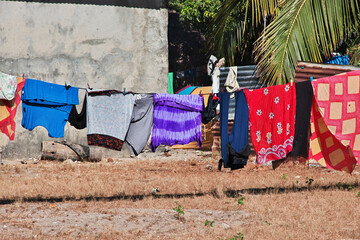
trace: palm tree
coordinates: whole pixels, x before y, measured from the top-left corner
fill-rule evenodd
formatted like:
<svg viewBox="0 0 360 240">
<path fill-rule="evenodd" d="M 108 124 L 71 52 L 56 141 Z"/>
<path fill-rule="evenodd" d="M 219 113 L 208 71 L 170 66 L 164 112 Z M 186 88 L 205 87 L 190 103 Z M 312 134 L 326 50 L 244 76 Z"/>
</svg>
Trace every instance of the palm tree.
<svg viewBox="0 0 360 240">
<path fill-rule="evenodd" d="M 359 29 L 359 0 L 249 0 L 225 0 L 222 6 L 214 20 L 214 38 L 209 41 L 215 41 L 211 46 L 215 49 L 224 44 L 223 29 L 232 9 L 238 5 L 245 2 L 245 17 L 243 22 L 239 24 L 237 31 L 241 30 L 241 35 L 238 33 L 235 43 L 244 42 L 247 33 L 252 31 L 250 27 L 255 28 L 259 27 L 260 23 L 265 25 L 260 36 L 256 41 L 254 51 L 259 76 L 261 80 L 271 84 L 282 84 L 292 81 L 294 77 L 296 65 L 298 61 L 322 62 L 325 55 L 329 54 L 333 51 L 347 38 Z M 228 44 L 230 53 L 241 46 Z M 269 21 L 271 23 L 266 26 Z"/>
</svg>

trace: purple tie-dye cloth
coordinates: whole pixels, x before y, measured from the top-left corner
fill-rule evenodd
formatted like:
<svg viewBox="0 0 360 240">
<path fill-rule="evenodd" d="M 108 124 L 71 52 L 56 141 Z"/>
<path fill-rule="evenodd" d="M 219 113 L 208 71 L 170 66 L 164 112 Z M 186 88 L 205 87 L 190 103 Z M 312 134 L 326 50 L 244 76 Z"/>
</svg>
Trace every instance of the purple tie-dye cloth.
<svg viewBox="0 0 360 240">
<path fill-rule="evenodd" d="M 164 94 L 154 94 L 154 122 L 151 140 L 151 148 L 154 153 L 156 149 L 160 144 L 171 146 L 177 144 L 187 144 L 193 141 L 197 141 L 200 148 L 202 143 L 201 122 L 201 113 L 203 106 L 203 97 L 199 95 L 186 95 Z"/>
</svg>

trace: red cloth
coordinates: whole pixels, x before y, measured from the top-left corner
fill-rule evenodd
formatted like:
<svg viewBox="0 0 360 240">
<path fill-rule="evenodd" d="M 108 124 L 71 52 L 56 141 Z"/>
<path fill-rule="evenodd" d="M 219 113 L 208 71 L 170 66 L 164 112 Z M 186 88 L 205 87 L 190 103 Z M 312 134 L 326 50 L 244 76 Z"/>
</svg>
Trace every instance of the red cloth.
<svg viewBox="0 0 360 240">
<path fill-rule="evenodd" d="M 321 115 L 330 132 L 347 148 L 350 147 L 359 164 L 360 164 L 360 86 L 360 70 L 357 70 L 334 76 L 322 78 L 316 80 L 312 82 L 314 90 L 314 100 L 316 100 Z M 353 159 L 349 159 L 350 163 Z"/>
<path fill-rule="evenodd" d="M 21 77 L 17 77 L 17 88 L 15 98 L 10 101 L 6 100 L 0 100 L 0 131 L 8 136 L 11 141 L 13 141 L 15 136 L 16 120 L 16 116 L 17 108 L 21 100 L 21 91 L 25 83 L 26 79 Z"/>
<path fill-rule="evenodd" d="M 356 160 L 352 152 L 350 147 L 342 144 L 331 132 L 325 122 L 323 117 L 320 111 L 314 95 L 313 100 L 311 113 L 311 137 L 309 153 L 310 158 L 314 159 L 323 166 L 331 169 L 344 171 L 350 173 L 352 172 L 356 165 Z"/>
<path fill-rule="evenodd" d="M 253 90 L 244 90 L 245 96 L 246 96 L 249 108 L 249 124 L 251 136 L 254 148 L 257 153 L 257 160 L 259 164 L 262 164 L 269 161 L 281 159 L 286 157 L 287 153 L 291 152 L 293 145 L 295 125 L 296 101 L 296 95 L 295 84 L 286 84 L 284 85 L 270 86 L 270 87 Z"/>
</svg>

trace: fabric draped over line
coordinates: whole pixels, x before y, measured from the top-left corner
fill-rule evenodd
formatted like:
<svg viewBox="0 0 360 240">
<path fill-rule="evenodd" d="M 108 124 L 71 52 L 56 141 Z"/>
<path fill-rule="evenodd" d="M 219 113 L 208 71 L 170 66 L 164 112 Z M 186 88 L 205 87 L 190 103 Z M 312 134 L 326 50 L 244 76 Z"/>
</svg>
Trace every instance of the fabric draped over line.
<svg viewBox="0 0 360 240">
<path fill-rule="evenodd" d="M 313 89 L 310 81 L 301 82 L 295 83 L 296 92 L 300 94 L 296 94 L 296 112 L 295 129 L 293 147 L 291 154 L 292 156 L 296 156 L 303 157 L 307 159 L 309 156 L 309 137 L 310 123 L 311 109 L 313 97 Z"/>
<path fill-rule="evenodd" d="M 87 102 L 87 130 L 88 144 L 93 145 L 100 146 L 120 151 L 130 124 L 134 106 L 135 97 L 132 93 L 124 94 L 122 92 L 115 90 L 92 90 L 88 91 Z"/>
<path fill-rule="evenodd" d="M 196 95 L 182 95 L 160 94 L 154 94 L 154 122 L 151 140 L 151 148 L 154 152 L 158 146 L 162 144 L 171 146 L 177 144 L 186 144 L 196 140 L 200 148 L 202 143 L 201 128 L 201 113 L 203 106 L 203 97 Z"/>
<path fill-rule="evenodd" d="M 32 79 L 27 79 L 24 86 L 21 99 L 22 101 L 23 113 L 22 126 L 31 131 L 37 126 L 42 126 L 46 128 L 50 137 L 59 138 L 64 137 L 64 128 L 73 105 L 79 104 L 78 95 L 78 88 L 73 87 L 65 88 L 65 86 Z"/>
<path fill-rule="evenodd" d="M 259 164 L 274 160 L 278 160 L 286 157 L 288 153 L 292 151 L 293 146 L 295 123 L 296 101 L 296 95 L 295 84 L 290 84 L 273 86 L 252 90 L 244 90 L 245 95 L 249 106 L 249 127 L 254 148 L 257 154 L 257 160 Z"/>
<path fill-rule="evenodd" d="M 316 116 L 316 105 L 313 106 L 313 123 L 312 128 L 311 147 L 310 155 L 321 164 L 325 166 L 333 169 L 351 172 L 353 168 L 354 160 L 353 155 L 359 164 L 360 162 L 360 74 L 360 70 L 334 76 L 318 79 L 312 83 L 314 90 L 314 100 L 318 107 L 318 113 Z M 319 153 L 319 148 L 312 148 L 317 141 L 317 145 L 321 150 Z M 322 120 L 326 127 L 321 124 Z M 324 134 L 326 131 L 328 134 Z"/>
<path fill-rule="evenodd" d="M 352 172 L 356 165 L 356 160 L 352 152 L 350 147 L 343 145 L 332 133 L 329 129 L 325 122 L 319 109 L 319 107 L 314 97 L 312 106 L 311 123 L 311 130 L 310 149 L 309 154 L 310 158 L 314 159 L 323 166 L 331 169 L 344 171 L 350 173 Z"/>
<path fill-rule="evenodd" d="M 69 122 L 71 126 L 75 127 L 77 129 L 82 129 L 86 128 L 86 112 L 87 98 L 86 93 L 84 98 L 83 105 L 83 106 L 80 113 L 78 113 L 75 104 L 72 108 L 68 118 L 68 122 Z"/>
<path fill-rule="evenodd" d="M 21 101 L 21 92 L 26 81 L 26 79 L 21 77 L 17 77 L 17 88 L 15 96 L 16 97 L 11 100 L 0 100 L 0 131 L 9 137 L 10 140 L 13 141 L 15 137 L 16 121 L 16 116 L 17 108 Z"/>
<path fill-rule="evenodd" d="M 228 114 L 230 98 L 230 92 L 217 93 L 220 98 L 220 123 L 221 145 L 221 153 L 225 168 L 236 168 L 236 166 L 242 165 L 243 166 L 247 164 L 247 160 L 250 153 L 250 148 L 248 142 L 248 133 L 249 111 L 245 96 L 243 91 L 235 92 L 235 100 L 236 104 L 235 109 L 235 115 L 234 124 L 231 131 L 230 136 L 228 133 Z"/>
<path fill-rule="evenodd" d="M 216 95 L 210 94 L 208 98 L 208 99 L 206 107 L 204 102 L 202 113 L 202 122 L 203 124 L 207 124 L 209 122 L 217 115 L 216 113 L 216 109 L 219 103 L 219 101 L 217 97 L 215 96 Z"/>
<path fill-rule="evenodd" d="M 153 122 L 153 94 L 135 94 L 136 98 L 134 107 L 129 128 L 126 137 L 126 141 L 128 144 L 131 152 L 136 155 L 140 154 L 145 147 L 150 136 L 152 128 Z"/>
<path fill-rule="evenodd" d="M 17 88 L 17 77 L 0 72 L 0 99 L 8 100 L 12 100 L 15 97 Z"/>
</svg>

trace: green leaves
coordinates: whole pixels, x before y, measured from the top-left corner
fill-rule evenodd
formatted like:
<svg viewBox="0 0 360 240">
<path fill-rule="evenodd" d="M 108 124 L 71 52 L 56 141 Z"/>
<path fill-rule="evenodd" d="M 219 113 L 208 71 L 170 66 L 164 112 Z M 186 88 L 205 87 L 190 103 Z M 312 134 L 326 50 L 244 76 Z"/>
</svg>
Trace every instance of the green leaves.
<svg viewBox="0 0 360 240">
<path fill-rule="evenodd" d="M 237 203 L 237 205 L 244 205 L 243 199 L 244 201 L 245 197 L 241 197 L 237 195 L 234 197 L 234 199 Z"/>
<path fill-rule="evenodd" d="M 356 27 L 358 23 L 358 16 L 355 14 L 360 10 L 356 0 L 343 1 L 339 0 L 329 0 L 325 1 L 319 0 L 289 0 L 280 11 L 279 15 L 270 23 L 256 43 L 256 47 L 255 52 L 258 63 L 258 71 L 260 79 L 270 84 L 283 84 L 292 81 L 294 78 L 297 61 L 323 62 L 323 55 L 329 54 L 350 34 L 352 29 Z"/>
<path fill-rule="evenodd" d="M 232 65 L 236 59 L 241 57 L 247 49 L 251 49 L 256 39 L 254 53 L 258 74 L 261 80 L 271 85 L 288 83 L 294 79 L 296 66 L 298 61 L 323 62 L 325 56 L 332 52 L 347 38 L 352 34 L 356 33 L 359 28 L 359 0 L 266 0 L 225 0 L 211 22 L 210 29 L 211 34 L 207 34 L 209 43 L 209 48 L 217 53 L 221 57 L 225 56 L 227 65 Z M 236 22 L 231 21 L 236 18 Z"/>
<path fill-rule="evenodd" d="M 213 227 L 213 224 L 216 222 L 214 221 L 210 221 L 206 219 L 205 224 L 205 226 Z"/>
<path fill-rule="evenodd" d="M 180 21 L 185 29 L 189 29 L 193 28 L 200 31 L 200 32 L 205 33 L 207 25 L 214 17 L 217 10 L 221 4 L 221 0 L 170 0 L 169 3 L 171 9 L 175 9 L 179 13 L 180 17 Z"/>
<path fill-rule="evenodd" d="M 176 218 L 180 220 L 182 214 L 183 216 L 184 214 L 184 207 L 180 205 L 176 200 L 175 203 L 177 206 L 172 209 L 176 212 Z"/>
<path fill-rule="evenodd" d="M 306 179 L 305 183 L 309 185 L 307 186 L 310 186 L 314 180 L 314 179 L 306 177 Z"/>
</svg>

